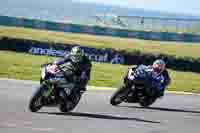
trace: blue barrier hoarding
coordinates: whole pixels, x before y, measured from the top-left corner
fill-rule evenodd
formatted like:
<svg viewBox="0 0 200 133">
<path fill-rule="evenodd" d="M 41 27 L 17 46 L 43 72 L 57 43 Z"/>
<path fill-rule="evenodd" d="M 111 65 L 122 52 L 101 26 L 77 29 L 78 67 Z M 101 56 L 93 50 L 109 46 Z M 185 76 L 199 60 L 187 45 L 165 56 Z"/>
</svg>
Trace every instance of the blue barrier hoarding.
<svg viewBox="0 0 200 133">
<path fill-rule="evenodd" d="M 28 19 L 24 19 L 23 22 L 23 27 L 32 28 L 34 27 L 33 21 Z"/>
<path fill-rule="evenodd" d="M 150 32 L 149 35 L 149 39 L 154 40 L 162 40 L 163 38 L 163 34 L 158 32 Z"/>
<path fill-rule="evenodd" d="M 115 64 L 124 64 L 124 56 L 116 52 L 109 50 L 104 50 L 92 48 L 85 47 L 81 47 L 83 50 L 86 56 L 88 56 L 90 60 L 98 62 L 103 62 Z M 33 46 L 29 47 L 27 52 L 31 54 L 38 55 L 43 55 L 59 57 L 63 57 L 70 52 L 70 50 L 72 46 L 68 45 L 67 44 L 64 48 L 56 49 L 52 47 L 47 46 L 45 47 L 37 46 Z"/>
</svg>

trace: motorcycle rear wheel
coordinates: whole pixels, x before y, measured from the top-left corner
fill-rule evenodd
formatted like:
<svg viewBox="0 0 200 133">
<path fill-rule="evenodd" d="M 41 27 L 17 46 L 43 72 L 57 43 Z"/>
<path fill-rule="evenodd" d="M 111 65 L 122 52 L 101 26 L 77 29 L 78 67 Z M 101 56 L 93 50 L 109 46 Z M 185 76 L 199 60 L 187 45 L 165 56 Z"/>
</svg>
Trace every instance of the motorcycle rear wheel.
<svg viewBox="0 0 200 133">
<path fill-rule="evenodd" d="M 61 103 L 59 105 L 59 110 L 62 112 L 70 112 L 71 111 L 76 107 L 80 100 L 81 96 L 81 94 L 74 94 L 72 93 L 70 97 L 67 97 L 68 100 L 66 102 L 62 97 Z"/>
<path fill-rule="evenodd" d="M 147 108 L 148 107 L 153 104 L 156 100 L 156 98 L 148 98 L 146 97 L 142 99 L 141 98 L 139 104 L 143 107 Z"/>
</svg>

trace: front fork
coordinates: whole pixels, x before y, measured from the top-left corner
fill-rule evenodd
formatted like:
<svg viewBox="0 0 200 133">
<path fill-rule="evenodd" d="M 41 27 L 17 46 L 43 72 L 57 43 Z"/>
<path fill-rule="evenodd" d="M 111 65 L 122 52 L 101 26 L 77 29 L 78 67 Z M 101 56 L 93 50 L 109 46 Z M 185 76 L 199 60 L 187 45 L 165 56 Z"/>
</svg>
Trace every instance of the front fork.
<svg viewBox="0 0 200 133">
<path fill-rule="evenodd" d="M 45 90 L 43 94 L 44 97 L 46 98 L 52 95 L 54 88 L 55 90 L 55 86 L 52 82 L 51 84 L 51 81 L 47 80 L 43 81 L 44 80 L 40 79 L 40 84 L 42 84 L 46 87 L 44 88 Z"/>
</svg>

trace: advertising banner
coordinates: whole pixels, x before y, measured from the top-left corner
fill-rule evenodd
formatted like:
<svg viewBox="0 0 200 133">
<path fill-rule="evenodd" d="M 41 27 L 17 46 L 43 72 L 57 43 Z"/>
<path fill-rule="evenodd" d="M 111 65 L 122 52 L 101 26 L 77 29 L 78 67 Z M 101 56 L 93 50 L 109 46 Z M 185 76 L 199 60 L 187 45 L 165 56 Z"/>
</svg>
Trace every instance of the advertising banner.
<svg viewBox="0 0 200 133">
<path fill-rule="evenodd" d="M 63 57 L 70 52 L 72 47 L 76 46 L 80 46 L 82 50 L 83 50 L 85 55 L 89 57 L 92 61 L 109 63 L 116 64 L 124 64 L 125 62 L 124 55 L 114 50 L 110 49 L 100 49 L 82 46 L 81 46 L 77 44 L 71 44 L 55 43 L 41 42 L 32 40 L 16 39 L 4 37 L 2 38 L 0 38 L 0 42 L 3 44 L 8 44 L 6 45 L 0 45 L 0 50 L 9 50 L 17 52 L 22 52 L 31 54 L 36 55 L 43 55 L 57 57 Z"/>
<path fill-rule="evenodd" d="M 90 60 L 98 62 L 103 62 L 115 64 L 124 64 L 124 57 L 121 55 L 108 50 L 103 50 L 83 47 L 81 47 L 83 50 L 86 56 L 88 56 Z M 63 57 L 70 52 L 71 47 L 67 47 L 63 50 L 58 50 L 51 48 L 32 47 L 31 47 L 28 52 L 29 53 L 35 55 L 44 55 L 58 57 Z"/>
</svg>

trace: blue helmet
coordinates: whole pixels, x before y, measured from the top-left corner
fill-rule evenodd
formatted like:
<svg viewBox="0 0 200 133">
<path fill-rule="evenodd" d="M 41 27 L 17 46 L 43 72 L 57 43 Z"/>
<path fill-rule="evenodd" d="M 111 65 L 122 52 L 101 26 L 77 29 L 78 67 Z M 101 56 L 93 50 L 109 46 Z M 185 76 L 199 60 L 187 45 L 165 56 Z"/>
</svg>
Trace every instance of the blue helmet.
<svg viewBox="0 0 200 133">
<path fill-rule="evenodd" d="M 155 60 L 153 63 L 152 67 L 154 71 L 158 73 L 162 73 L 164 70 L 166 65 L 164 61 L 161 59 L 157 59 L 159 60 Z"/>
</svg>

